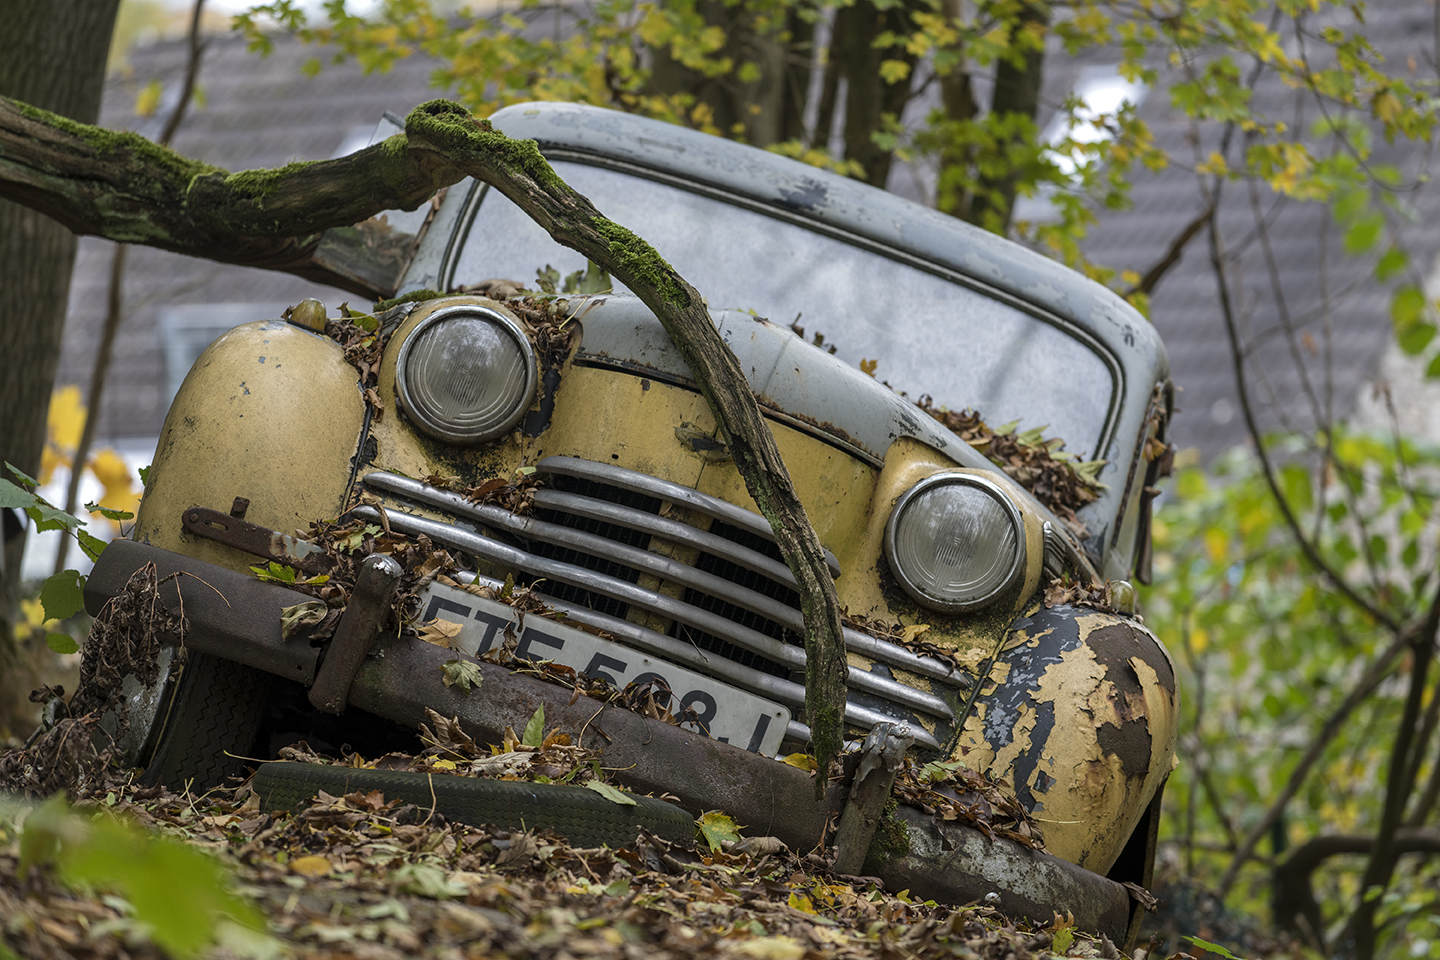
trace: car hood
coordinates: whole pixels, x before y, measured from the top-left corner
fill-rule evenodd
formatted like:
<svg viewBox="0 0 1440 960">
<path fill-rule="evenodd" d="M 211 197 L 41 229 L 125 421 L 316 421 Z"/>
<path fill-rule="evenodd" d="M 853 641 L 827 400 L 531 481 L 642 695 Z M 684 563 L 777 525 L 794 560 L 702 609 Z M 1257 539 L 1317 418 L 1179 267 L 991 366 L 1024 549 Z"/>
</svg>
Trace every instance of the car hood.
<svg viewBox="0 0 1440 960">
<path fill-rule="evenodd" d="M 993 463 L 895 390 L 803 339 L 789 328 L 738 310 L 710 311 L 716 327 L 737 358 L 751 388 L 767 416 L 783 421 L 879 468 L 893 442 L 909 437 L 936 449 L 963 466 L 999 472 Z M 634 295 L 618 294 L 571 302 L 583 332 L 575 363 L 611 368 L 696 389 L 697 384 L 681 353 L 649 308 Z M 1031 497 L 1032 506 L 1059 529 L 1065 528 L 1048 508 Z"/>
</svg>

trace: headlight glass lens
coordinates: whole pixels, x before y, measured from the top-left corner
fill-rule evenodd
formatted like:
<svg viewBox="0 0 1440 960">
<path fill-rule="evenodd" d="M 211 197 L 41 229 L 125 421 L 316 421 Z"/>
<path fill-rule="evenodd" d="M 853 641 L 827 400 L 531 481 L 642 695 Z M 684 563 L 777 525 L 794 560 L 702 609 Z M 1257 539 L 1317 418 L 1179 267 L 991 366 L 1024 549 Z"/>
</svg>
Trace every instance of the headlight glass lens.
<svg viewBox="0 0 1440 960">
<path fill-rule="evenodd" d="M 904 589 L 920 604 L 946 612 L 958 612 L 983 606 L 1015 583 L 1024 566 L 1023 521 L 1016 506 L 997 486 L 982 478 L 966 474 L 943 474 L 926 478 L 902 496 L 893 511 L 886 531 L 886 549 L 893 570 Z"/>
<path fill-rule="evenodd" d="M 451 443 L 474 444 L 493 439 L 511 430 L 534 400 L 536 385 L 535 356 L 527 337 L 516 322 L 498 312 L 475 306 L 458 306 L 442 309 L 421 322 L 403 344 L 397 359 L 397 384 L 400 400 L 406 412 L 423 431 Z"/>
</svg>

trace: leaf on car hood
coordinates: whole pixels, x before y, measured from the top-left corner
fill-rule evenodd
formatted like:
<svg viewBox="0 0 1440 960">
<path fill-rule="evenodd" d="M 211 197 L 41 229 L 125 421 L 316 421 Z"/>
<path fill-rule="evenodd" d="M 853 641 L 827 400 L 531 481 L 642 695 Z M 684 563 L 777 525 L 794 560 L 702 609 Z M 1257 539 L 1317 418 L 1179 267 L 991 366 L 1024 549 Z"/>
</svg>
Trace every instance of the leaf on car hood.
<svg viewBox="0 0 1440 960">
<path fill-rule="evenodd" d="M 970 409 L 955 411 L 936 406 L 928 394 L 916 401 L 917 406 L 990 460 L 1063 520 L 1081 539 L 1089 535 L 1075 511 L 1096 500 L 1105 486 L 1098 481 L 1098 472 L 1105 460 L 1084 461 L 1064 451 L 1064 441 L 1060 438 L 1043 439 L 1044 426 L 1017 432 L 1018 421 L 992 428 L 985 423 L 978 412 Z"/>
</svg>

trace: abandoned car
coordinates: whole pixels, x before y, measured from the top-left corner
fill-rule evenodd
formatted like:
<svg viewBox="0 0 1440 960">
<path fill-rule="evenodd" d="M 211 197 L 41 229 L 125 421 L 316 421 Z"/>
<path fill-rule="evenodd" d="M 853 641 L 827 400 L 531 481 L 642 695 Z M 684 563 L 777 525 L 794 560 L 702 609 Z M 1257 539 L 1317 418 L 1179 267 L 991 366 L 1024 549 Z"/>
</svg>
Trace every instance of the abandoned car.
<svg viewBox="0 0 1440 960">
<path fill-rule="evenodd" d="M 817 802 L 809 773 L 776 759 L 807 750 L 802 620 L 794 583 L 688 368 L 655 317 L 485 184 L 466 180 L 415 214 L 393 214 L 372 232 L 371 261 L 355 266 L 322 243 L 315 273 L 368 296 L 401 294 L 374 314 L 338 323 L 316 304 L 226 332 L 197 360 L 168 414 L 132 537 L 106 549 L 86 590 L 95 614 L 148 562 L 171 574 L 167 597 L 184 604 L 186 657 L 165 658 L 156 682 L 134 688 L 127 746 L 153 779 L 210 783 L 272 753 L 277 712 L 339 714 L 358 727 L 370 713 L 415 729 L 430 708 L 492 738 L 536 709 L 598 749 L 633 790 L 667 793 L 692 813 L 715 808 L 803 850 L 818 842 L 856 764 Z M 1171 394 L 1165 352 L 1150 324 L 1107 289 L 1011 242 L 873 188 L 753 148 L 616 112 L 539 102 L 502 109 L 491 122 L 511 137 L 535 140 L 558 173 L 607 215 L 650 241 L 706 299 L 716 326 L 740 362 L 823 546 L 847 617 L 848 737 L 901 729 L 920 760 L 952 760 L 1005 780 L 1044 831 L 1045 852 L 899 808 L 902 842 L 870 846 L 863 871 L 925 894 L 967 901 L 996 892 L 1003 908 L 1048 920 L 1054 908 L 1118 939 L 1135 925 L 1129 884 L 1149 880 L 1161 788 L 1173 765 L 1177 692 L 1168 654 L 1135 613 L 1130 578 L 1148 576 L 1150 502 L 1164 467 Z M 331 558 L 314 538 L 346 521 L 357 543 L 407 536 L 448 552 L 460 568 L 422 581 L 408 630 L 385 623 L 399 565 L 382 554 L 363 560 L 345 611 L 324 636 L 282 627 L 281 614 L 314 597 L 285 582 L 320 575 Z M 553 662 L 616 685 L 662 681 L 685 724 L 663 724 L 487 662 L 468 693 L 442 675 L 447 663 L 496 653 Z M 446 623 L 449 649 L 413 636 L 424 623 Z M 517 589 L 546 615 L 513 606 Z M 251 567 L 290 573 L 257 580 Z"/>
</svg>

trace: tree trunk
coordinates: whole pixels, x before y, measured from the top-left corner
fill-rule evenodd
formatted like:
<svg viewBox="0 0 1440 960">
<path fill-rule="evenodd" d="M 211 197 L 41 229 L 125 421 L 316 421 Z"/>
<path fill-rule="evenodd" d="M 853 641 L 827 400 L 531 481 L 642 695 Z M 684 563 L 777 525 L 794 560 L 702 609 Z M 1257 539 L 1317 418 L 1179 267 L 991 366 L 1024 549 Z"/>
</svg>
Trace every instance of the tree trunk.
<svg viewBox="0 0 1440 960">
<path fill-rule="evenodd" d="M 882 130 L 887 116 L 898 119 L 911 95 L 911 82 L 916 58 L 900 47 L 877 49 L 874 44 L 876 38 L 888 32 L 903 36 L 913 32 L 912 9 L 922 0 L 912 0 L 882 9 L 868 0 L 859 0 L 853 6 L 843 8 L 836 13 L 834 41 L 831 46 L 831 57 L 839 61 L 846 83 L 845 124 L 844 130 L 845 158 L 859 162 L 865 173 L 866 182 L 883 189 L 888 179 L 894 153 L 874 142 L 874 134 Z M 911 69 L 905 76 L 892 84 L 881 77 L 881 63 L 887 60 L 903 62 Z"/>
<path fill-rule="evenodd" d="M 0 408 L 6 419 L 0 434 L 0 462 L 9 462 L 33 476 L 37 471 L 45 438 L 47 409 L 57 367 L 76 239 L 66 228 L 31 209 L 0 200 L 0 353 L 6 372 L 0 379 Z M 73 119 L 93 123 L 98 117 L 106 60 L 119 0 L 7 0 L 5 8 L 6 53 L 0 60 L 0 95 L 17 98 Z M 4 543 L 4 573 L 0 583 L 0 730 L 25 722 L 25 677 L 18 669 L 14 629 L 24 534 Z"/>
<path fill-rule="evenodd" d="M 965 183 L 974 158 L 972 149 L 960 147 L 952 142 L 941 153 L 937 182 L 936 207 L 941 211 L 961 219 L 969 219 L 972 196 Z M 947 124 L 951 129 L 974 120 L 978 110 L 968 65 L 964 59 L 963 45 L 958 42 L 952 50 L 960 61 L 939 77 L 942 103 Z M 958 22 L 961 15 L 960 0 L 945 0 L 943 7 L 946 16 L 953 23 Z"/>
<path fill-rule="evenodd" d="M 1019 115 L 1034 120 L 1038 111 L 1044 51 L 1042 43 L 1035 49 L 1027 51 L 1019 63 L 1004 58 L 998 63 L 991 112 L 994 116 Z M 1018 181 L 1018 165 L 1011 161 L 996 165 L 1005 172 L 994 178 L 981 178 L 970 207 L 968 221 L 1003 235 L 1008 228 L 1012 216 Z M 1015 36 L 1032 29 L 1049 27 L 1049 4 L 1044 0 L 1029 0 L 1023 3 L 1011 35 Z M 1018 139 L 1009 144 L 1001 143 L 997 148 L 1003 153 L 1010 145 L 1023 146 Z"/>
<path fill-rule="evenodd" d="M 767 146 L 785 139 L 790 93 L 789 44 L 784 41 L 784 27 L 761 33 L 757 28 L 757 15 L 743 4 L 730 4 L 717 0 L 706 0 L 698 6 L 707 25 L 722 28 L 727 40 L 716 56 L 732 59 L 734 66 L 729 72 L 713 77 L 687 67 L 672 58 L 667 49 L 654 50 L 654 64 L 648 88 L 653 94 L 688 94 L 710 109 L 714 125 L 726 136 L 736 136 L 756 146 Z M 746 63 L 758 68 L 758 76 L 742 81 L 740 71 Z"/>
</svg>

